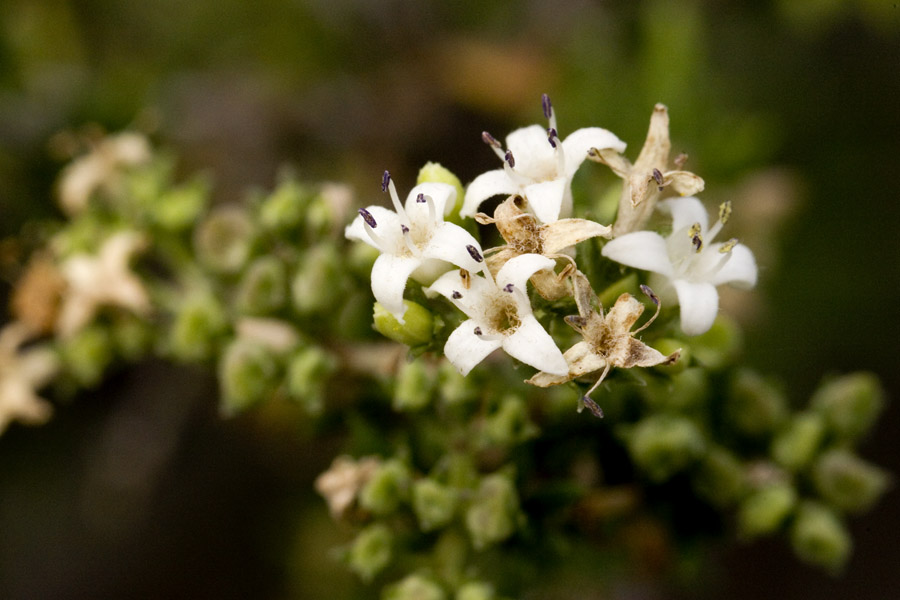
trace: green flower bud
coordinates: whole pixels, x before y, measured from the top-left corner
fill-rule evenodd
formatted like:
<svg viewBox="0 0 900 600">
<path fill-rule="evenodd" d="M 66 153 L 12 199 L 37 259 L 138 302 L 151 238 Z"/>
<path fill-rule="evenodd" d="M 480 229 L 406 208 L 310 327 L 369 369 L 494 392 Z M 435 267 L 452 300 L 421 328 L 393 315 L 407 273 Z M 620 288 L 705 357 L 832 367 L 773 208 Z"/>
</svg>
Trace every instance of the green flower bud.
<svg viewBox="0 0 900 600">
<path fill-rule="evenodd" d="M 756 437 L 770 435 L 784 423 L 788 416 L 787 401 L 782 391 L 760 375 L 748 369 L 741 369 L 735 373 L 731 379 L 725 407 L 726 420 L 736 429 L 747 436 Z"/>
<path fill-rule="evenodd" d="M 445 183 L 454 186 L 456 193 L 456 201 L 453 208 L 450 213 L 448 220 L 459 223 L 459 214 L 464 199 L 465 191 L 459 178 L 452 172 L 438 163 L 428 162 L 420 169 L 417 179 L 417 185 L 423 183 Z"/>
<path fill-rule="evenodd" d="M 287 299 L 287 286 L 285 269 L 283 263 L 274 257 L 266 256 L 253 261 L 247 271 L 242 277 L 238 291 L 236 303 L 239 313 L 253 315 L 265 315 L 273 313 L 282 307 Z"/>
<path fill-rule="evenodd" d="M 855 440 L 869 430 L 884 408 L 884 392 L 876 376 L 870 373 L 854 373 L 826 381 L 816 392 L 811 401 L 811 407 L 825 417 L 829 430 L 842 440 Z"/>
<path fill-rule="evenodd" d="M 442 457 L 432 471 L 431 478 L 455 489 L 473 489 L 479 484 L 479 474 L 473 459 L 469 454 L 460 452 L 452 452 Z"/>
<path fill-rule="evenodd" d="M 397 459 L 392 459 L 382 464 L 362 489 L 359 496 L 359 502 L 361 507 L 378 516 L 383 516 L 392 513 L 399 507 L 400 503 L 408 497 L 411 476 L 407 467 Z"/>
<path fill-rule="evenodd" d="M 374 327 L 381 334 L 395 341 L 412 347 L 422 345 L 431 341 L 434 327 L 433 317 L 430 311 L 417 303 L 405 300 L 404 305 L 406 309 L 404 316 L 404 323 L 400 324 L 398 320 L 377 302 L 374 305 L 373 313 Z"/>
<path fill-rule="evenodd" d="M 653 342 L 652 346 L 662 354 L 668 356 L 680 349 L 681 351 L 680 356 L 677 361 L 669 365 L 661 364 L 654 367 L 658 371 L 672 375 L 680 373 L 689 367 L 692 358 L 689 345 L 682 340 L 671 338 L 663 338 Z"/>
<path fill-rule="evenodd" d="M 313 192 L 306 186 L 294 180 L 285 180 L 264 201 L 259 209 L 259 219 L 262 226 L 269 230 L 286 231 L 298 227 L 302 221 Z"/>
<path fill-rule="evenodd" d="M 381 596 L 382 600 L 446 600 L 446 595 L 444 591 L 438 584 L 427 578 L 417 574 L 413 574 L 406 577 L 402 580 L 385 588 Z"/>
<path fill-rule="evenodd" d="M 335 245 L 328 243 L 324 243 L 313 247 L 306 251 L 301 260 L 293 280 L 291 289 L 294 306 L 298 312 L 304 315 L 332 311 L 339 302 L 342 294 L 342 269 L 341 260 Z"/>
<path fill-rule="evenodd" d="M 845 526 L 836 513 L 818 502 L 807 501 L 800 506 L 790 533 L 792 545 L 798 557 L 805 561 L 836 572 L 840 570 L 846 562 L 852 550 L 852 540 Z"/>
<path fill-rule="evenodd" d="M 512 481 L 506 475 L 495 473 L 483 478 L 465 515 L 465 523 L 475 549 L 479 550 L 506 539 L 514 533 L 522 517 L 520 511 L 518 493 Z"/>
<path fill-rule="evenodd" d="M 353 194 L 350 186 L 344 184 L 326 183 L 321 185 L 317 193 L 311 201 L 306 211 L 305 216 L 308 235 L 313 238 L 318 238 L 335 229 L 344 225 L 347 220 L 349 211 L 353 204 Z"/>
<path fill-rule="evenodd" d="M 708 372 L 702 367 L 691 367 L 675 374 L 666 380 L 661 380 L 657 384 L 649 386 L 643 395 L 647 404 L 655 408 L 679 411 L 688 411 L 702 406 L 709 395 L 710 387 Z"/>
<path fill-rule="evenodd" d="M 640 299 L 645 296 L 638 293 L 638 281 L 637 274 L 633 272 L 628 275 L 620 279 L 600 292 L 597 296 L 602 307 L 612 307 L 620 296 L 624 293 L 629 293 Z"/>
<path fill-rule="evenodd" d="M 797 493 L 792 485 L 785 483 L 774 483 L 754 492 L 740 503 L 738 514 L 738 524 L 741 535 L 747 538 L 753 538 L 763 535 L 775 533 L 782 525 L 794 509 L 797 502 Z"/>
<path fill-rule="evenodd" d="M 194 245 L 198 258 L 205 266 L 222 273 L 235 273 L 243 269 L 251 253 L 254 240 L 254 226 L 248 215 L 239 207 L 224 207 L 213 210 L 197 228 L 194 233 Z"/>
<path fill-rule="evenodd" d="M 86 387 L 93 387 L 101 381 L 104 372 L 113 360 L 113 344 L 109 332 L 104 328 L 98 325 L 92 325 L 83 329 L 72 336 L 61 341 L 60 347 L 62 360 L 65 368 L 74 378 L 79 385 Z"/>
<path fill-rule="evenodd" d="M 627 436 L 627 445 L 633 461 L 652 481 L 661 482 L 689 466 L 702 456 L 706 449 L 706 438 L 691 420 L 678 416 L 660 414 L 647 417 L 638 422 Z"/>
<path fill-rule="evenodd" d="M 440 366 L 438 371 L 439 393 L 444 402 L 451 405 L 458 404 L 472 400 L 476 398 L 478 394 L 478 390 L 474 383 L 474 378 L 463 376 L 449 361 L 443 361 Z"/>
<path fill-rule="evenodd" d="M 417 411 L 426 407 L 430 401 L 434 386 L 434 377 L 423 360 L 415 360 L 402 365 L 397 374 L 392 406 L 397 411 Z"/>
<path fill-rule="evenodd" d="M 279 366 L 271 350 L 258 343 L 237 339 L 227 347 L 219 363 L 218 376 L 222 392 L 222 401 L 221 410 L 224 415 L 231 416 L 243 411 L 264 400 L 272 391 L 278 375 Z"/>
<path fill-rule="evenodd" d="M 453 518 L 457 503 L 457 495 L 454 489 L 445 486 L 431 479 L 425 478 L 415 482 L 412 489 L 412 501 L 413 509 L 418 519 L 422 531 L 427 532 L 446 526 Z"/>
<path fill-rule="evenodd" d="M 492 586 L 483 582 L 468 582 L 459 587 L 455 596 L 455 600 L 494 600 L 496 597 Z"/>
<path fill-rule="evenodd" d="M 196 222 L 202 211 L 206 208 L 209 197 L 210 183 L 206 178 L 200 177 L 188 183 L 170 190 L 155 198 L 149 206 L 151 217 L 162 228 L 169 231 L 183 231 Z"/>
<path fill-rule="evenodd" d="M 719 315 L 709 330 L 701 335 L 690 337 L 690 345 L 695 361 L 702 366 L 715 370 L 721 369 L 734 361 L 738 356 L 743 346 L 743 337 L 741 331 L 735 322 L 723 315 Z"/>
<path fill-rule="evenodd" d="M 220 338 L 226 333 L 229 323 L 225 310 L 219 301 L 213 294 L 204 292 L 189 295 L 178 308 L 173 325 L 168 335 L 168 342 L 171 352 L 176 358 L 188 362 L 204 361 L 214 355 Z"/>
<path fill-rule="evenodd" d="M 775 461 L 781 466 L 793 472 L 799 471 L 808 465 L 821 445 L 825 432 L 825 419 L 818 413 L 802 413 L 794 417 L 787 428 L 778 433 L 771 445 L 771 454 Z"/>
<path fill-rule="evenodd" d="M 310 346 L 301 349 L 291 358 L 287 368 L 287 387 L 289 395 L 303 406 L 309 414 L 320 414 L 323 408 L 324 393 L 328 378 L 336 372 L 338 366 L 337 360 L 321 348 L 314 346 Z"/>
<path fill-rule="evenodd" d="M 117 350 L 122 357 L 130 361 L 136 361 L 146 354 L 153 342 L 153 330 L 147 322 L 131 314 L 125 314 L 116 318 L 112 326 L 112 333 Z"/>
<path fill-rule="evenodd" d="M 745 470 L 742 464 L 732 453 L 725 449 L 717 446 L 710 449 L 702 461 L 693 479 L 694 487 L 698 495 L 705 499 L 715 506 L 721 508 L 730 506 L 739 500 L 745 494 L 747 487 L 747 480 Z"/>
<path fill-rule="evenodd" d="M 885 491 L 889 483 L 889 477 L 885 471 L 864 461 L 846 449 L 838 448 L 825 452 L 817 461 L 813 469 L 813 479 L 817 489 L 824 499 L 838 509 L 851 512 L 861 512 L 869 509 Z"/>
<path fill-rule="evenodd" d="M 539 430 L 529 418 L 527 406 L 523 399 L 514 395 L 509 395 L 502 398 L 499 408 L 484 420 L 484 433 L 490 442 L 501 445 L 508 446 L 516 444 L 536 436 Z"/>
<path fill-rule="evenodd" d="M 364 582 L 368 583 L 390 563 L 392 556 L 393 535 L 387 526 L 380 523 L 375 523 L 362 530 L 353 542 L 347 556 L 347 561 L 350 569 L 360 577 Z"/>
</svg>

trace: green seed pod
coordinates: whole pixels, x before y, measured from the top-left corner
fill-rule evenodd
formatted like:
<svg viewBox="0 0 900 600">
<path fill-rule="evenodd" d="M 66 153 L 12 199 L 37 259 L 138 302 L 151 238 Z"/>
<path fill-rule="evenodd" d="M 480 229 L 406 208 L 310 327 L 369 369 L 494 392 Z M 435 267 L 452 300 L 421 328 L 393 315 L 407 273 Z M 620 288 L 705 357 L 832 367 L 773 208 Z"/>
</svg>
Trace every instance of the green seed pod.
<svg viewBox="0 0 900 600">
<path fill-rule="evenodd" d="M 285 180 L 264 201 L 259 209 L 259 220 L 263 227 L 269 230 L 280 231 L 285 231 L 297 228 L 301 223 L 312 195 L 312 191 L 306 186 L 294 180 Z"/>
<path fill-rule="evenodd" d="M 417 411 L 423 409 L 429 404 L 435 385 L 434 376 L 425 364 L 424 360 L 418 359 L 402 365 L 397 374 L 392 406 L 397 411 Z"/>
<path fill-rule="evenodd" d="M 198 258 L 202 264 L 218 272 L 232 274 L 242 270 L 250 256 L 255 236 L 255 226 L 245 211 L 237 207 L 221 207 L 213 210 L 197 228 L 194 233 L 194 245 Z"/>
<path fill-rule="evenodd" d="M 376 523 L 365 528 L 357 536 L 353 542 L 347 556 L 348 567 L 361 578 L 364 582 L 368 583 L 390 563 L 392 556 L 393 535 L 387 526 L 380 523 Z"/>
<path fill-rule="evenodd" d="M 856 440 L 869 430 L 884 408 L 884 392 L 876 376 L 870 373 L 854 373 L 826 381 L 816 392 L 811 401 L 812 409 L 824 416 L 830 431 L 841 440 Z"/>
<path fill-rule="evenodd" d="M 506 475 L 494 473 L 483 478 L 470 505 L 466 511 L 465 522 L 474 548 L 478 550 L 507 539 L 515 532 L 522 517 L 520 511 L 518 493 L 512 481 Z"/>
<path fill-rule="evenodd" d="M 287 389 L 291 398 L 299 402 L 309 414 L 320 414 L 323 408 L 324 394 L 327 381 L 336 371 L 338 366 L 336 359 L 321 348 L 314 346 L 310 346 L 299 349 L 290 359 L 287 370 Z"/>
<path fill-rule="evenodd" d="M 343 266 L 337 249 L 332 243 L 322 243 L 307 250 L 301 258 L 298 268 L 291 285 L 292 297 L 294 306 L 300 314 L 305 315 L 326 313 L 333 310 L 340 300 L 343 286 L 342 275 Z"/>
<path fill-rule="evenodd" d="M 870 509 L 888 487 L 889 477 L 885 471 L 864 461 L 848 450 L 841 448 L 835 448 L 822 454 L 813 467 L 813 479 L 821 497 L 837 509 L 852 512 L 861 512 Z"/>
<path fill-rule="evenodd" d="M 278 377 L 279 365 L 272 351 L 258 343 L 237 339 L 228 346 L 220 360 L 218 373 L 222 394 L 221 412 L 226 416 L 233 416 L 265 400 L 273 390 Z"/>
<path fill-rule="evenodd" d="M 807 562 L 837 572 L 844 566 L 852 550 L 852 539 L 844 524 L 835 512 L 818 502 L 808 501 L 800 505 L 790 533 L 792 545 L 798 557 Z"/>
<path fill-rule="evenodd" d="M 406 310 L 404 317 L 403 325 L 389 312 L 382 307 L 378 302 L 374 303 L 373 315 L 374 327 L 381 334 L 395 341 L 412 347 L 425 344 L 432 340 L 434 325 L 433 317 L 430 311 L 417 303 L 405 299 L 404 304 Z"/>
<path fill-rule="evenodd" d="M 253 261 L 241 279 L 236 300 L 237 308 L 240 313 L 250 315 L 268 315 L 283 307 L 287 299 L 287 287 L 285 267 L 282 262 L 274 257 L 266 256 Z"/>
<path fill-rule="evenodd" d="M 446 526 L 453 518 L 457 503 L 457 494 L 454 490 L 431 479 L 426 478 L 414 482 L 412 490 L 412 501 L 413 509 L 417 517 L 422 531 L 427 532 Z"/>
<path fill-rule="evenodd" d="M 818 413 L 802 413 L 795 416 L 786 428 L 777 434 L 771 445 L 771 454 L 775 461 L 781 466 L 791 471 L 796 472 L 806 467 L 810 462 L 819 448 L 824 437 L 826 424 L 824 418 Z"/>
<path fill-rule="evenodd" d="M 750 369 L 740 369 L 731 377 L 725 408 L 726 419 L 737 431 L 751 437 L 761 437 L 773 434 L 787 419 L 789 412 L 786 398 L 783 392 L 769 381 Z"/>
<path fill-rule="evenodd" d="M 381 600 L 446 600 L 446 595 L 443 589 L 436 583 L 430 579 L 417 574 L 412 574 L 398 582 L 385 588 L 381 596 Z"/>
<path fill-rule="evenodd" d="M 698 469 L 693 478 L 694 487 L 698 495 L 719 508 L 729 507 L 741 499 L 747 491 L 747 479 L 745 469 L 739 460 L 730 452 L 724 448 L 716 446 L 710 449 L 700 464 Z"/>
<path fill-rule="evenodd" d="M 627 444 L 632 459 L 639 469 L 653 481 L 658 482 L 664 481 L 693 463 L 703 455 L 706 450 L 706 439 L 702 433 L 689 418 L 660 414 L 647 417 L 638 422 L 627 436 Z"/>
<path fill-rule="evenodd" d="M 63 339 L 60 344 L 61 356 L 64 370 L 72 374 L 78 384 L 84 387 L 92 387 L 100 383 L 104 372 L 113 360 L 113 344 L 109 332 L 104 328 L 98 325 L 92 325 L 85 328 L 70 337 Z"/>
<path fill-rule="evenodd" d="M 494 600 L 496 597 L 492 586 L 483 582 L 467 582 L 460 586 L 455 595 L 455 600 Z"/>
<path fill-rule="evenodd" d="M 774 483 L 752 493 L 741 502 L 738 512 L 738 525 L 742 536 L 748 539 L 777 532 L 794 509 L 797 502 L 797 493 L 793 486 L 787 483 Z"/>
<path fill-rule="evenodd" d="M 392 459 L 382 464 L 362 489 L 359 496 L 360 506 L 377 516 L 384 516 L 392 513 L 399 507 L 400 503 L 408 498 L 411 477 L 408 469 L 403 463 L 396 459 Z"/>
<path fill-rule="evenodd" d="M 173 325 L 168 333 L 168 343 L 170 351 L 177 359 L 187 362 L 205 361 L 214 355 L 220 339 L 226 332 L 229 324 L 225 310 L 218 299 L 211 293 L 202 292 L 189 295 L 178 308 Z"/>
</svg>

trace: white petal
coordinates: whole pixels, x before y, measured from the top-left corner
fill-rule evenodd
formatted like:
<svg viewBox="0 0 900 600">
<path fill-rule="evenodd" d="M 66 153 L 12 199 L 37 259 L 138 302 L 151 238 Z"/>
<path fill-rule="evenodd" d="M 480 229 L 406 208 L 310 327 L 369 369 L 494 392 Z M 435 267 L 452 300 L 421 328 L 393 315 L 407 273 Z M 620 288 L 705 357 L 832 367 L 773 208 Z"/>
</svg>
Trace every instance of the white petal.
<svg viewBox="0 0 900 600">
<path fill-rule="evenodd" d="M 673 277 L 673 269 L 667 251 L 665 238 L 654 232 L 640 231 L 622 235 L 608 242 L 602 249 L 602 255 L 612 260 L 628 266 L 661 274 L 667 277 Z"/>
<path fill-rule="evenodd" d="M 416 202 L 419 194 L 431 197 L 435 207 L 435 211 L 442 221 L 444 216 L 452 210 L 456 201 L 456 188 L 448 184 L 435 182 L 427 182 L 415 186 L 408 195 L 404 206 L 407 213 L 412 220 L 428 219 L 429 215 L 429 210 L 426 203 Z"/>
<path fill-rule="evenodd" d="M 708 217 L 707 212 L 700 200 L 695 197 L 681 197 L 671 199 L 664 201 L 659 204 L 660 209 L 671 213 L 673 218 L 672 227 L 673 232 L 677 232 L 684 228 L 689 228 L 696 223 L 700 223 L 703 234 L 708 230 Z"/>
<path fill-rule="evenodd" d="M 527 127 L 516 130 L 508 135 L 506 139 L 507 147 L 513 154 L 515 165 L 514 170 L 530 178 L 539 180 L 553 177 L 556 172 L 556 154 L 549 141 L 546 128 L 536 125 L 532 125 Z"/>
<path fill-rule="evenodd" d="M 371 276 L 371 285 L 373 294 L 379 303 L 402 323 L 405 310 L 403 303 L 403 295 L 406 283 L 410 275 L 421 263 L 420 259 L 412 257 L 402 257 L 389 254 L 382 254 L 376 260 L 373 266 Z"/>
<path fill-rule="evenodd" d="M 686 335 L 698 335 L 704 333 L 712 326 L 718 311 L 718 294 L 715 287 L 708 283 L 695 283 L 682 280 L 676 280 L 672 282 L 676 290 L 681 308 L 681 328 Z"/>
<path fill-rule="evenodd" d="M 529 315 L 521 319 L 521 323 L 514 333 L 504 338 L 502 344 L 505 351 L 511 356 L 539 370 L 550 374 L 563 376 L 568 374 L 569 370 L 567 362 L 551 337 L 533 316 Z"/>
<path fill-rule="evenodd" d="M 473 246 L 481 252 L 480 245 L 471 234 L 461 227 L 452 223 L 441 223 L 436 228 L 431 238 L 423 250 L 423 256 L 427 258 L 435 258 L 443 260 L 474 273 L 480 271 L 483 264 L 476 262 L 467 249 L 467 246 Z"/>
<path fill-rule="evenodd" d="M 385 240 L 394 241 L 400 230 L 401 224 L 399 216 L 393 211 L 380 206 L 370 206 L 365 209 L 372 215 L 376 222 L 375 233 Z M 392 250 L 392 244 L 385 244 L 388 248 L 382 248 L 377 245 L 366 231 L 363 218 L 360 214 L 345 228 L 345 237 L 352 240 L 361 241 L 383 252 Z"/>
<path fill-rule="evenodd" d="M 459 214 L 464 217 L 473 217 L 478 211 L 479 207 L 483 201 L 493 196 L 500 195 L 508 196 L 519 192 L 519 186 L 512 181 L 503 169 L 485 172 L 475 178 L 469 185 L 466 191 L 463 206 Z"/>
<path fill-rule="evenodd" d="M 526 292 L 526 284 L 529 278 L 536 272 L 543 269 L 551 269 L 555 267 L 555 261 L 547 257 L 536 254 L 524 254 L 513 258 L 506 262 L 497 274 L 497 286 L 501 289 L 510 284 L 523 292 Z"/>
<path fill-rule="evenodd" d="M 757 266 L 752 251 L 743 244 L 739 244 L 731 250 L 731 257 L 728 261 L 715 275 L 712 282 L 715 285 L 726 283 L 743 288 L 751 288 L 756 285 L 757 277 Z M 713 246 L 708 250 L 711 251 L 717 246 Z"/>
<path fill-rule="evenodd" d="M 469 280 L 469 288 L 465 289 L 457 269 L 444 274 L 433 283 L 429 288 L 425 289 L 425 293 L 430 297 L 437 293 L 446 297 L 469 317 L 482 316 L 485 312 L 489 294 L 496 292 L 495 288 L 483 277 L 471 276 Z M 454 292 L 459 294 L 460 298 L 454 298 Z"/>
<path fill-rule="evenodd" d="M 627 146 L 616 135 L 605 129 L 597 127 L 590 127 L 576 130 L 566 137 L 562 144 L 565 152 L 566 166 L 566 174 L 570 179 L 587 156 L 587 152 L 592 148 L 603 149 L 612 149 L 620 153 L 624 151 Z"/>
<path fill-rule="evenodd" d="M 502 342 L 498 339 L 490 340 L 485 340 L 475 334 L 474 331 L 478 324 L 474 319 L 468 319 L 450 334 L 444 348 L 444 354 L 462 375 L 466 375 L 489 354 L 501 346 Z"/>
<path fill-rule="evenodd" d="M 537 217 L 542 223 L 547 224 L 554 222 L 559 218 L 567 188 L 569 183 L 564 177 L 525 186 L 523 191 L 529 204 Z"/>
</svg>

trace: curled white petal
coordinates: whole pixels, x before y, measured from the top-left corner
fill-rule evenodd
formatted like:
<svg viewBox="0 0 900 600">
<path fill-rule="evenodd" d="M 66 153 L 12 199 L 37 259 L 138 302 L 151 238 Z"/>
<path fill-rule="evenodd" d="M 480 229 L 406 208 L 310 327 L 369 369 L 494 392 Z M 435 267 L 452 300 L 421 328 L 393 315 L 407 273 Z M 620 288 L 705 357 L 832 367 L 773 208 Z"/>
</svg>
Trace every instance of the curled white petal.
<svg viewBox="0 0 900 600">
<path fill-rule="evenodd" d="M 757 274 L 758 270 L 754 256 L 751 250 L 743 244 L 739 244 L 731 250 L 731 257 L 715 275 L 712 280 L 713 285 L 718 285 L 727 283 L 736 287 L 747 288 L 751 288 L 755 286 L 757 279 Z"/>
<path fill-rule="evenodd" d="M 531 276 L 538 271 L 545 269 L 553 269 L 556 263 L 553 259 L 537 254 L 524 254 L 515 257 L 506 262 L 497 274 L 497 286 L 503 289 L 506 285 L 510 284 L 524 292 L 526 288 L 526 283 Z"/>
<path fill-rule="evenodd" d="M 375 233 L 385 241 L 385 245 L 391 246 L 386 242 L 395 240 L 401 230 L 401 221 L 398 215 L 393 211 L 380 206 L 370 206 L 365 209 L 370 213 L 376 222 Z M 361 241 L 377 249 L 390 252 L 393 248 L 382 248 L 376 244 L 366 230 L 362 216 L 358 215 L 345 229 L 345 237 L 352 240 Z"/>
<path fill-rule="evenodd" d="M 402 323 L 405 312 L 403 301 L 403 295 L 405 287 L 410 275 L 421 263 L 420 259 L 412 257 L 403 257 L 390 254 L 382 254 L 376 259 L 372 269 L 371 278 L 371 287 L 376 300 L 389 312 Z"/>
<path fill-rule="evenodd" d="M 663 201 L 658 205 L 661 210 L 670 212 L 672 216 L 672 228 L 673 232 L 677 232 L 682 229 L 691 227 L 694 223 L 699 223 L 703 232 L 708 231 L 708 217 L 707 212 L 700 200 L 695 197 L 680 197 Z"/>
<path fill-rule="evenodd" d="M 665 239 L 656 232 L 642 231 L 625 234 L 610 241 L 601 250 L 602 255 L 615 261 L 628 266 L 657 273 L 671 278 L 674 274 Z"/>
<path fill-rule="evenodd" d="M 503 349 L 511 356 L 541 371 L 554 375 L 568 375 L 568 364 L 552 338 L 532 315 L 523 316 L 515 332 L 505 337 L 502 342 Z"/>
<path fill-rule="evenodd" d="M 512 152 L 515 160 L 515 170 L 530 178 L 538 180 L 557 177 L 555 152 L 548 139 L 547 129 L 538 125 L 532 125 L 512 131 L 506 138 L 507 148 Z"/>
<path fill-rule="evenodd" d="M 435 258 L 444 260 L 472 272 L 480 271 L 482 263 L 478 263 L 467 250 L 467 246 L 472 246 L 481 252 L 480 245 L 471 234 L 461 227 L 452 223 L 446 222 L 436 226 L 431 238 L 423 251 L 423 256 L 427 258 Z"/>
<path fill-rule="evenodd" d="M 686 335 L 699 335 L 709 330 L 715 320 L 718 310 L 718 294 L 716 288 L 711 283 L 696 283 L 678 279 L 672 282 L 675 288 L 680 305 L 681 327 Z"/>
<path fill-rule="evenodd" d="M 520 187 L 512 181 L 504 170 L 500 169 L 486 172 L 476 177 L 469 185 L 466 191 L 463 206 L 460 211 L 460 215 L 464 217 L 472 217 L 476 214 L 481 203 L 491 197 L 498 195 L 503 195 L 507 196 L 518 193 Z"/>
<path fill-rule="evenodd" d="M 604 149 L 612 149 L 620 153 L 625 151 L 626 144 L 610 131 L 597 127 L 589 127 L 576 130 L 567 136 L 563 143 L 566 161 L 566 174 L 569 178 L 575 173 L 581 164 L 587 157 L 587 153 L 591 148 Z"/>
<path fill-rule="evenodd" d="M 523 190 L 530 206 L 539 220 L 543 223 L 548 224 L 557 221 L 563 212 L 571 212 L 571 199 L 566 203 L 567 194 L 571 194 L 568 188 L 569 182 L 566 178 L 562 177 L 552 180 L 539 182 L 525 186 Z"/>
<path fill-rule="evenodd" d="M 428 216 L 428 211 L 427 204 L 417 202 L 417 199 L 420 194 L 430 197 L 435 207 L 435 212 L 443 218 L 453 209 L 456 201 L 456 188 L 448 184 L 436 182 L 427 182 L 417 185 L 411 190 L 407 197 L 405 204 L 405 209 L 412 219 L 414 214 L 419 213 L 424 217 Z"/>
<path fill-rule="evenodd" d="M 468 319 L 450 334 L 444 348 L 444 354 L 462 375 L 466 375 L 487 356 L 496 349 L 501 347 L 502 343 L 500 339 L 485 340 L 474 333 L 478 323 L 472 319 Z"/>
</svg>

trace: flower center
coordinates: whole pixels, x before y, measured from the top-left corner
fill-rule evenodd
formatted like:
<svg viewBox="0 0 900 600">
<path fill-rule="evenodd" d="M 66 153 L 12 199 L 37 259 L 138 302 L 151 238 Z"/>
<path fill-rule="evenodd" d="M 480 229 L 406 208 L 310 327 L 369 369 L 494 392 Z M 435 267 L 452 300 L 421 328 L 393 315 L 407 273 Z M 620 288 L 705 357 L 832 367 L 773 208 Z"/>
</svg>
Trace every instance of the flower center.
<svg viewBox="0 0 900 600">
<path fill-rule="evenodd" d="M 485 315 L 485 323 L 494 331 L 505 335 L 513 333 L 518 328 L 521 323 L 518 313 L 518 308 L 512 293 L 502 290 L 498 290 L 492 297 Z"/>
</svg>

